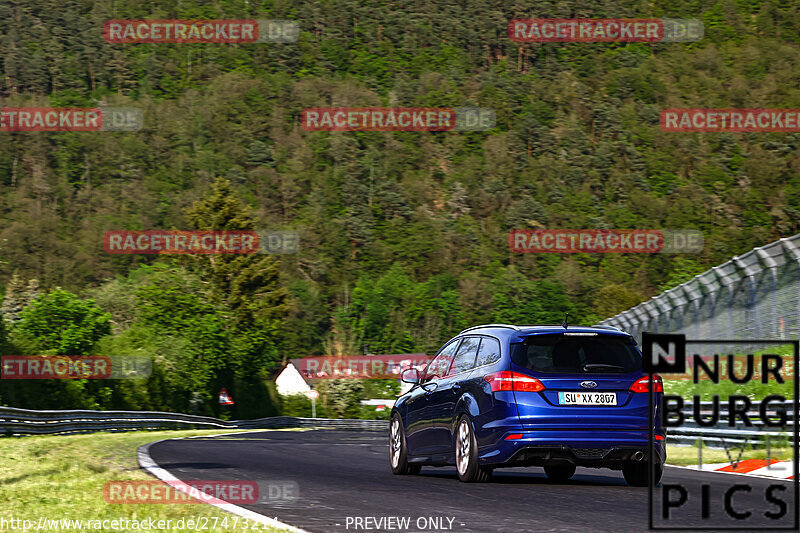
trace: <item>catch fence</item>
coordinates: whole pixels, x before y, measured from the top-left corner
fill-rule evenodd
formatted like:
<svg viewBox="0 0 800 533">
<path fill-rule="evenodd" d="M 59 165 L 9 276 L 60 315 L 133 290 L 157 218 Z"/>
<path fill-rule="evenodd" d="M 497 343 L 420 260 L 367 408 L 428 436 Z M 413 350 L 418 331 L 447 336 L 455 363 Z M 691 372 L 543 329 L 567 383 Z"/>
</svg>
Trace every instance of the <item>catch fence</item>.
<svg viewBox="0 0 800 533">
<path fill-rule="evenodd" d="M 703 273 L 634 307 L 602 321 L 602 325 L 618 327 L 630 333 L 641 342 L 641 332 L 666 333 L 684 333 L 687 339 L 777 339 L 784 340 L 800 338 L 800 234 L 749 251 Z"/>
</svg>

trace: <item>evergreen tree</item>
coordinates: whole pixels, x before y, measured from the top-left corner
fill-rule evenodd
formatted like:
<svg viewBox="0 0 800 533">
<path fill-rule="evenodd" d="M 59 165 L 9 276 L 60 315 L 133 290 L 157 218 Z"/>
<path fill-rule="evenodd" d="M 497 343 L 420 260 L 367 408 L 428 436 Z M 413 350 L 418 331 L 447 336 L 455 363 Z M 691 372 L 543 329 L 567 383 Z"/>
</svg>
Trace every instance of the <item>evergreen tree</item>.
<svg viewBox="0 0 800 533">
<path fill-rule="evenodd" d="M 247 151 L 247 157 L 246 161 L 249 166 L 273 166 L 274 162 L 271 151 L 265 143 L 261 141 L 255 141 L 249 145 Z"/>
<path fill-rule="evenodd" d="M 218 301 L 225 303 L 232 309 L 237 324 L 244 328 L 254 327 L 274 329 L 287 310 L 286 304 L 287 290 L 279 285 L 278 260 L 267 254 L 228 254 L 197 256 L 192 261 L 199 270 L 206 273 L 212 282 L 213 293 Z M 186 211 L 186 216 L 194 228 L 200 230 L 255 230 L 255 221 L 249 208 L 242 203 L 232 189 L 229 181 L 219 178 L 213 184 L 210 192 Z M 266 238 L 263 233 L 258 237 Z"/>
<path fill-rule="evenodd" d="M 236 406 L 237 416 L 261 416 L 270 403 L 264 383 L 268 372 L 276 370 L 281 359 L 279 349 L 283 319 L 288 311 L 286 288 L 280 285 L 278 261 L 269 255 L 256 253 L 239 255 L 231 254 L 200 256 L 193 258 L 193 265 L 211 284 L 211 295 L 215 302 L 229 310 L 232 316 L 233 344 L 225 369 L 218 374 L 217 381 L 221 386 L 226 386 L 231 393 L 247 400 Z M 186 216 L 194 228 L 201 230 L 253 230 L 255 221 L 250 212 L 233 191 L 229 181 L 221 178 L 214 182 L 209 193 L 186 211 Z"/>
</svg>

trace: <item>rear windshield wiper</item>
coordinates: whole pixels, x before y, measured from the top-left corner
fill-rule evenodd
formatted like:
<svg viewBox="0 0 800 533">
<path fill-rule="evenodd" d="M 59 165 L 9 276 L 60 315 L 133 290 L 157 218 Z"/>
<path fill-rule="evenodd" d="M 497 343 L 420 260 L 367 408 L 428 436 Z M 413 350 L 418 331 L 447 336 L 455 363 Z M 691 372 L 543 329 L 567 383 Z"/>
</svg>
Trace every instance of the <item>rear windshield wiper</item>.
<svg viewBox="0 0 800 533">
<path fill-rule="evenodd" d="M 623 372 L 627 372 L 626 368 L 621 366 L 608 364 L 586 364 L 582 367 L 584 372 L 594 371 Z"/>
</svg>

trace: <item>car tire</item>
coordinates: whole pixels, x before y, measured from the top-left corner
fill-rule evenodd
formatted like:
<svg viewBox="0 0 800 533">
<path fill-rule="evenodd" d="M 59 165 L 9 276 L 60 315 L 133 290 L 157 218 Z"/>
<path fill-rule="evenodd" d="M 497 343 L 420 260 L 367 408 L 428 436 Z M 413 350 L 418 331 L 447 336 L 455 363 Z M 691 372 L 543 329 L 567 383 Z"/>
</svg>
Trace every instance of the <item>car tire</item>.
<svg viewBox="0 0 800 533">
<path fill-rule="evenodd" d="M 643 461 L 641 462 L 630 462 L 625 464 L 622 469 L 623 475 L 626 481 L 630 486 L 641 487 L 647 487 L 649 480 L 648 471 L 649 461 Z M 663 465 L 656 463 L 653 468 L 653 473 L 652 486 L 656 486 L 659 482 L 663 473 Z"/>
<path fill-rule="evenodd" d="M 570 479 L 575 473 L 577 467 L 573 464 L 565 464 L 561 465 L 556 465 L 544 466 L 544 470 L 547 477 L 550 481 L 557 482 L 564 482 Z"/>
<path fill-rule="evenodd" d="M 389 448 L 390 458 L 390 463 L 393 474 L 400 475 L 413 474 L 417 474 L 421 471 L 421 466 L 417 464 L 410 464 L 408 461 L 408 449 L 404 429 L 399 415 L 396 413 L 391 417 L 390 428 L 390 444 Z"/>
<path fill-rule="evenodd" d="M 472 426 L 468 417 L 464 415 L 460 417 L 456 425 L 455 444 L 455 451 L 456 463 L 459 479 L 464 482 L 486 482 L 490 480 L 492 472 L 490 468 L 480 466 L 478 460 L 478 451 L 477 440 L 473 431 Z"/>
</svg>

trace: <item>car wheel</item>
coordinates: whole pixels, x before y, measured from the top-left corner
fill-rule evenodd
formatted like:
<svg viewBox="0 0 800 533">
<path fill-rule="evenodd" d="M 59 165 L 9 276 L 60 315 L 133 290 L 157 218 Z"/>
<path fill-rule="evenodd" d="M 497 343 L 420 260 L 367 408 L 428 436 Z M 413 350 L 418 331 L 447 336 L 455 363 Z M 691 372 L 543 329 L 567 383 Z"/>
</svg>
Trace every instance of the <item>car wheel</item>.
<svg viewBox="0 0 800 533">
<path fill-rule="evenodd" d="M 459 420 L 456 427 L 455 451 L 456 463 L 459 479 L 464 482 L 486 482 L 491 478 L 492 470 L 488 468 L 482 467 L 478 464 L 478 452 L 477 441 L 468 417 L 462 416 Z"/>
<path fill-rule="evenodd" d="M 565 464 L 561 465 L 554 465 L 544 466 L 545 473 L 548 479 L 555 482 L 564 482 L 570 479 L 574 474 L 576 470 L 576 466 L 573 464 Z"/>
<path fill-rule="evenodd" d="M 394 414 L 391 419 L 390 428 L 390 462 L 393 473 L 397 475 L 412 474 L 417 474 L 421 471 L 421 466 L 417 464 L 410 464 L 408 461 L 408 452 L 405 434 L 398 414 Z"/>
<path fill-rule="evenodd" d="M 623 467 L 622 472 L 627 483 L 631 486 L 640 487 L 644 487 L 648 486 L 648 470 L 649 462 L 643 461 L 644 462 L 626 463 Z M 653 473 L 652 486 L 656 486 L 659 482 L 663 473 L 663 465 L 656 463 L 653 468 Z"/>
</svg>

